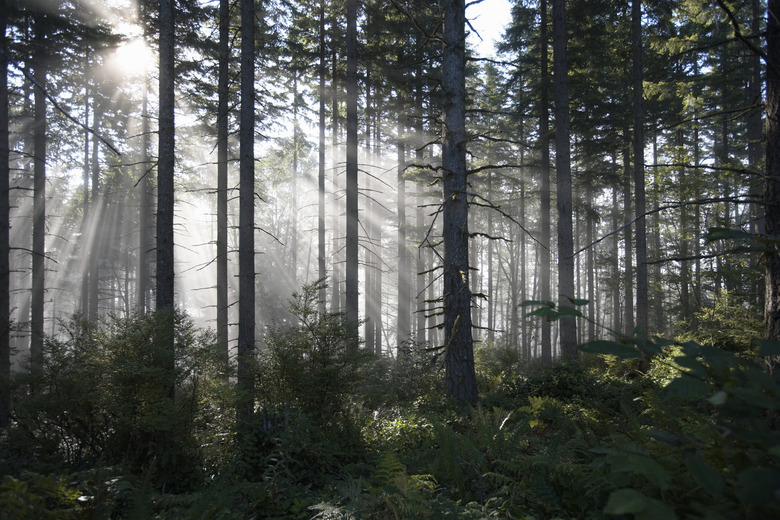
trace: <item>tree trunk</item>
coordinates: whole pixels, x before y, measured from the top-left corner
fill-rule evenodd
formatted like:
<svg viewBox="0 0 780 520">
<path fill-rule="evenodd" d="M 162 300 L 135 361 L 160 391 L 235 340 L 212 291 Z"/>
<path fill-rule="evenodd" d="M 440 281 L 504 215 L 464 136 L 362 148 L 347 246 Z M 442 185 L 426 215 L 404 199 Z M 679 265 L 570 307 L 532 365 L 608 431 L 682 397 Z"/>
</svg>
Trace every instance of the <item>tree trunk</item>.
<svg viewBox="0 0 780 520">
<path fill-rule="evenodd" d="M 89 207 L 90 154 L 90 134 L 88 130 L 84 130 L 84 148 L 82 176 L 83 189 L 82 193 L 83 197 L 82 204 L 82 247 L 84 252 L 87 256 L 86 262 L 84 262 L 82 271 L 81 304 L 81 313 L 84 318 L 87 318 L 89 314 L 89 304 L 90 268 L 91 262 L 89 261 L 91 248 L 90 238 L 91 232 L 90 228 Z M 86 93 L 84 105 L 84 125 L 88 127 L 90 122 L 90 98 Z M 85 67 L 90 67 L 90 61 L 88 55 L 85 61 Z M 86 84 L 84 89 L 88 91 Z"/>
<path fill-rule="evenodd" d="M 319 81 L 318 87 L 319 105 L 318 164 L 318 280 L 325 281 L 327 274 L 326 270 L 325 233 L 325 124 L 326 105 L 325 100 L 326 52 L 325 41 L 325 0 L 320 0 L 319 13 L 319 61 L 318 65 Z M 318 311 L 322 317 L 326 311 L 326 288 L 324 283 L 319 292 Z"/>
<path fill-rule="evenodd" d="M 554 89 L 557 187 L 559 280 L 559 306 L 572 306 L 568 298 L 575 298 L 572 217 L 572 184 L 570 158 L 570 149 L 568 75 L 568 65 L 566 53 L 567 34 L 566 29 L 566 11 L 565 0 L 553 0 Z M 559 319 L 560 344 L 562 356 L 574 359 L 578 358 L 576 322 L 572 316 Z"/>
<path fill-rule="evenodd" d="M 620 280 L 620 271 L 619 248 L 620 242 L 619 237 L 619 233 L 615 233 L 613 240 L 613 255 L 612 282 L 612 330 L 619 333 L 621 329 Z M 612 228 L 616 230 L 620 224 L 618 201 L 618 188 L 616 185 L 612 190 Z"/>
<path fill-rule="evenodd" d="M 345 308 L 345 315 L 347 326 L 356 333 L 359 319 L 358 310 L 358 161 L 357 153 L 358 147 L 358 121 L 357 106 L 358 102 L 357 81 L 357 0 L 347 0 L 347 74 L 346 125 L 346 238 L 345 251 L 346 255 L 345 288 L 346 303 Z M 357 348 L 357 344 L 353 344 L 352 348 Z"/>
<path fill-rule="evenodd" d="M 148 255 L 152 247 L 150 243 L 150 215 L 151 183 L 150 178 L 151 172 L 149 156 L 150 140 L 150 130 L 148 106 L 148 78 L 144 76 L 141 123 L 141 150 L 139 156 L 139 188 L 140 192 L 139 201 L 139 226 L 136 300 L 136 308 L 138 312 L 145 313 L 149 308 L 150 273 Z"/>
<path fill-rule="evenodd" d="M 331 159 L 333 180 L 332 185 L 333 192 L 331 198 L 332 202 L 331 229 L 331 241 L 332 245 L 331 258 L 332 271 L 331 298 L 331 312 L 336 313 L 342 311 L 341 304 L 341 272 L 342 268 L 339 261 L 342 256 L 340 252 L 341 229 L 339 215 L 340 211 L 339 188 L 340 190 L 339 175 L 340 166 L 336 154 L 338 147 L 339 121 L 338 79 L 338 56 L 334 47 L 332 57 L 332 69 L 331 92 L 332 106 Z M 333 30 L 334 38 L 337 25 L 335 22 Z"/>
<path fill-rule="evenodd" d="M 624 319 L 623 321 L 624 333 L 629 336 L 633 336 L 634 324 L 634 273 L 633 262 L 632 233 L 631 226 L 626 226 L 624 233 L 624 250 L 625 254 L 624 291 L 625 296 L 624 307 Z M 623 153 L 624 181 L 624 220 L 626 223 L 632 221 L 631 202 L 631 172 L 630 153 L 627 147 Z"/>
<path fill-rule="evenodd" d="M 32 275 L 30 360 L 32 369 L 40 369 L 43 361 L 44 319 L 45 229 L 46 207 L 46 135 L 47 129 L 45 88 L 47 79 L 47 50 L 46 33 L 47 21 L 45 15 L 37 14 L 34 18 L 35 32 L 34 36 L 35 56 L 34 77 L 38 85 L 34 91 L 33 182 L 34 186 L 32 246 Z"/>
<path fill-rule="evenodd" d="M 239 174 L 240 178 L 239 197 L 239 324 L 237 354 L 238 369 L 237 376 L 238 395 L 237 408 L 237 420 L 242 428 L 252 424 L 254 408 L 254 380 L 251 367 L 255 344 L 255 280 L 254 193 L 254 132 L 255 116 L 254 65 L 255 51 L 254 42 L 255 28 L 254 21 L 255 13 L 254 0 L 241 0 L 241 76 L 240 147 Z"/>
<path fill-rule="evenodd" d="M 0 429 L 6 429 L 10 424 L 11 400 L 9 384 L 10 372 L 10 247 L 9 239 L 10 229 L 10 201 L 9 197 L 10 165 L 8 91 L 8 66 L 6 28 L 7 23 L 6 0 L 0 0 Z"/>
<path fill-rule="evenodd" d="M 539 127 L 541 163 L 540 168 L 540 228 L 540 240 L 539 277 L 540 299 L 546 302 L 551 300 L 550 282 L 551 274 L 551 200 L 550 155 L 549 101 L 550 80 L 548 70 L 548 15 L 547 0 L 540 0 L 540 46 L 541 50 L 540 61 L 540 112 Z M 543 367 L 552 367 L 551 322 L 547 320 L 541 320 L 541 358 Z"/>
<path fill-rule="evenodd" d="M 469 402 L 475 402 L 477 398 L 477 386 L 474 366 L 469 279 L 468 251 L 469 245 L 466 158 L 465 109 L 465 0 L 444 0 L 444 14 L 442 74 L 443 118 L 442 167 L 443 207 L 444 271 L 443 275 L 444 339 L 447 395 Z"/>
<path fill-rule="evenodd" d="M 409 266 L 406 246 L 407 238 L 406 213 L 406 183 L 404 177 L 405 165 L 405 151 L 403 114 L 404 106 L 403 101 L 399 99 L 399 106 L 397 128 L 397 184 L 398 188 L 397 201 L 398 223 L 397 248 L 398 262 L 397 285 L 398 289 L 397 324 L 397 342 L 399 347 L 410 339 L 411 328 L 411 297 L 409 289 Z"/>
<path fill-rule="evenodd" d="M 644 216 L 646 212 L 645 177 L 644 172 L 644 112 L 643 89 L 642 28 L 642 15 L 641 0 L 632 0 L 632 79 L 634 132 L 633 137 L 634 159 L 634 171 L 636 230 L 636 320 L 643 336 L 647 338 L 648 318 L 648 284 L 647 265 L 646 220 Z"/>
<path fill-rule="evenodd" d="M 590 246 L 587 251 L 587 289 L 588 311 L 588 341 L 594 341 L 596 338 L 596 311 L 595 307 L 596 303 L 595 280 L 597 276 L 597 271 L 595 265 L 595 246 Z M 595 224 L 594 219 L 591 214 L 593 208 L 588 208 L 586 215 L 586 244 L 593 244 L 595 232 Z M 586 188 L 586 200 L 593 201 L 593 186 L 589 182 Z"/>
<path fill-rule="evenodd" d="M 89 271 L 88 310 L 87 316 L 90 321 L 94 322 L 98 319 L 99 309 L 100 283 L 100 260 L 103 256 L 107 244 L 105 238 L 108 234 L 103 225 L 93 225 L 92 240 L 88 258 Z M 95 134 L 92 135 L 91 162 L 90 166 L 91 172 L 91 198 L 90 203 L 92 221 L 101 220 L 106 217 L 103 211 L 109 207 L 101 197 L 100 186 L 99 140 Z M 95 129 L 99 128 L 101 116 L 101 109 L 96 95 L 92 97 L 93 107 L 93 125 Z"/>
<path fill-rule="evenodd" d="M 291 286 L 297 289 L 298 247 L 298 181 L 300 128 L 298 118 L 298 71 L 294 69 L 293 88 L 293 162 L 291 176 L 291 228 L 290 255 Z"/>
<path fill-rule="evenodd" d="M 767 143 L 766 156 L 766 177 L 764 193 L 766 235 L 776 240 L 780 239 L 780 19 L 780 0 L 769 0 L 767 16 L 767 68 L 766 91 L 766 139 Z M 771 340 L 780 340 L 780 252 L 776 247 L 765 255 L 765 338 Z"/>
<path fill-rule="evenodd" d="M 425 276 L 421 273 L 425 272 L 425 263 L 423 254 L 419 247 L 425 232 L 425 219 L 423 210 L 424 198 L 423 182 L 419 181 L 415 183 L 416 188 L 415 199 L 417 204 L 416 213 L 416 225 L 418 232 L 416 263 L 416 296 L 417 300 L 416 313 L 416 341 L 422 343 L 426 341 L 425 303 Z M 424 160 L 423 148 L 425 141 L 423 122 L 423 84 L 422 71 L 419 67 L 416 74 L 416 99 L 415 148 L 415 160 L 418 165 L 423 164 Z"/>
<path fill-rule="evenodd" d="M 156 307 L 158 311 L 174 308 L 174 233 L 173 229 L 174 215 L 174 149 L 175 143 L 174 134 L 175 130 L 174 117 L 174 46 L 175 42 L 174 27 L 174 0 L 161 0 L 159 18 L 160 29 L 159 50 L 159 64 L 160 68 L 159 81 L 159 130 L 157 214 L 157 224 Z"/>
<path fill-rule="evenodd" d="M 230 0 L 220 0 L 219 9 L 219 45 L 217 139 L 217 241 L 216 245 L 217 275 L 216 289 L 217 293 L 217 340 L 222 361 L 226 367 L 229 359 L 228 268 L 228 168 L 229 112 L 228 108 L 229 88 L 230 4 Z"/>
</svg>

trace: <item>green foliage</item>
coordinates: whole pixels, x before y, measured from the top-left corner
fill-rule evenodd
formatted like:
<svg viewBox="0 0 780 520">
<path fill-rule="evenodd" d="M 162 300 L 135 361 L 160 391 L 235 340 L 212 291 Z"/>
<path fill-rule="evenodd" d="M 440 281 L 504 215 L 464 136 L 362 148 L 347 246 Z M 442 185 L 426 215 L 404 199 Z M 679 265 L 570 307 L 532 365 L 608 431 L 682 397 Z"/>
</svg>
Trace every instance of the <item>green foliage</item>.
<svg viewBox="0 0 780 520">
<path fill-rule="evenodd" d="M 76 517 L 76 512 L 80 507 L 78 500 L 80 493 L 70 487 L 65 479 L 26 472 L 20 479 L 6 474 L 0 485 L 0 518 L 7 519 L 67 519 Z"/>
<path fill-rule="evenodd" d="M 777 493 L 780 488 L 780 456 L 775 447 L 780 445 L 780 434 L 776 426 L 776 414 L 780 404 L 780 386 L 756 357 L 694 342 L 676 343 L 655 339 L 640 346 L 645 350 L 661 350 L 663 354 L 653 359 L 649 375 L 662 386 L 649 389 L 644 398 L 646 426 L 633 419 L 624 433 L 614 436 L 611 445 L 599 448 L 602 458 L 594 463 L 605 469 L 607 478 L 619 488 L 612 492 L 605 509 L 608 514 L 633 513 L 638 518 L 672 518 L 674 514 L 681 516 L 761 518 L 776 517 L 780 512 Z"/>
<path fill-rule="evenodd" d="M 753 350 L 755 346 L 755 342 L 763 336 L 763 317 L 752 307 L 744 303 L 735 294 L 722 290 L 712 305 L 702 307 L 694 315 L 693 319 L 688 323 L 684 324 L 685 331 L 679 338 L 682 342 L 689 341 L 710 345 L 736 352 L 747 352 Z"/>
<path fill-rule="evenodd" d="M 213 345 L 211 335 L 197 333 L 189 320 L 180 314 L 156 314 L 109 320 L 103 324 L 91 324 L 75 319 L 66 325 L 67 336 L 63 339 L 50 339 L 46 342 L 44 362 L 40 370 L 22 374 L 14 381 L 15 427 L 8 432 L 9 464 L 18 464 L 33 458 L 42 469 L 66 466 L 76 469 L 98 464 L 111 465 L 120 463 L 139 468 L 152 468 L 157 485 L 189 486 L 199 474 L 200 455 L 195 432 L 196 420 L 209 422 L 198 414 L 203 380 L 215 375 L 216 368 L 208 363 Z M 161 329 L 173 329 L 175 336 L 175 352 L 170 352 L 159 346 L 157 339 Z"/>
<path fill-rule="evenodd" d="M 348 328 L 343 314 L 331 313 L 319 314 L 317 310 L 317 299 L 322 282 L 303 287 L 301 292 L 293 294 L 293 299 L 290 303 L 290 312 L 299 322 L 292 327 L 271 329 L 266 340 L 267 349 L 260 356 L 259 378 L 260 400 L 275 409 L 290 407 L 297 408 L 315 421 L 318 426 L 333 432 L 352 433 L 351 414 L 356 392 L 363 378 L 362 367 L 372 358 L 371 354 L 357 348 L 359 340 L 355 331 Z"/>
</svg>

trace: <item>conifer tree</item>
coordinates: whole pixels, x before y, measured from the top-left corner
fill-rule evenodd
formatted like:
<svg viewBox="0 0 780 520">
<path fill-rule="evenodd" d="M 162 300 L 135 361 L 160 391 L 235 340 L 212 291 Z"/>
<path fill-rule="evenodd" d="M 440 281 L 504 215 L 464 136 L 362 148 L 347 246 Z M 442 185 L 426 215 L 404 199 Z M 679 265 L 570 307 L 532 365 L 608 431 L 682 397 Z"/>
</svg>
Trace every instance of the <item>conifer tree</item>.
<svg viewBox="0 0 780 520">
<path fill-rule="evenodd" d="M 444 0 L 443 5 L 442 110 L 443 127 L 442 153 L 444 268 L 443 281 L 445 374 L 447 395 L 469 402 L 476 402 L 477 390 L 473 350 L 469 261 L 468 198 L 466 163 L 466 145 L 465 116 L 466 109 L 465 86 L 465 0 Z"/>
</svg>

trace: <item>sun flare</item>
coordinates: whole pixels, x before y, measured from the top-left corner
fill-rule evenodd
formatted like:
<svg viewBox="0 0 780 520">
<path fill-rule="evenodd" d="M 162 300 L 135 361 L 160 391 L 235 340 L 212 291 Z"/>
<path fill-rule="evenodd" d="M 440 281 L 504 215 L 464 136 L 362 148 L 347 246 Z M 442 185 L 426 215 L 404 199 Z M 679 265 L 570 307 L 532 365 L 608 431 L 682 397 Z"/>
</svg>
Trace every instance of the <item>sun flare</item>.
<svg viewBox="0 0 780 520">
<path fill-rule="evenodd" d="M 135 77 L 146 75 L 150 69 L 154 67 L 156 59 L 154 54 L 143 39 L 139 37 L 128 41 L 118 47 L 110 59 L 109 66 L 117 75 Z"/>
</svg>

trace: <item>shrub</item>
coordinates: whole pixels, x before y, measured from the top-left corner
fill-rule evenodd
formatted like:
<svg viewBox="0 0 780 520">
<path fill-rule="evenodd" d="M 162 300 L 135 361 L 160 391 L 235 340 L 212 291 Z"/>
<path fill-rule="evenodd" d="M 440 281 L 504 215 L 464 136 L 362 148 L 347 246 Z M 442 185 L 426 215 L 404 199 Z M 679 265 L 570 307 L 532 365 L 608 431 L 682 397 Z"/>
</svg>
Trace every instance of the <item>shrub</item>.
<svg viewBox="0 0 780 520">
<path fill-rule="evenodd" d="M 199 449 L 194 437 L 195 418 L 198 414 L 200 383 L 212 375 L 206 367 L 203 352 L 213 349 L 212 336 L 196 332 L 190 320 L 180 313 L 160 313 L 153 315 L 138 315 L 127 318 L 110 318 L 102 324 L 91 324 L 75 318 L 65 325 L 66 335 L 63 339 L 48 338 L 45 344 L 44 361 L 40 368 L 19 375 L 14 384 L 15 426 L 9 433 L 8 444 L 16 460 L 35 460 L 45 468 L 80 468 L 97 465 L 127 464 L 131 468 L 153 468 L 155 483 L 170 489 L 190 485 L 199 472 Z M 162 328 L 175 330 L 175 349 L 172 354 L 156 340 Z"/>
</svg>

